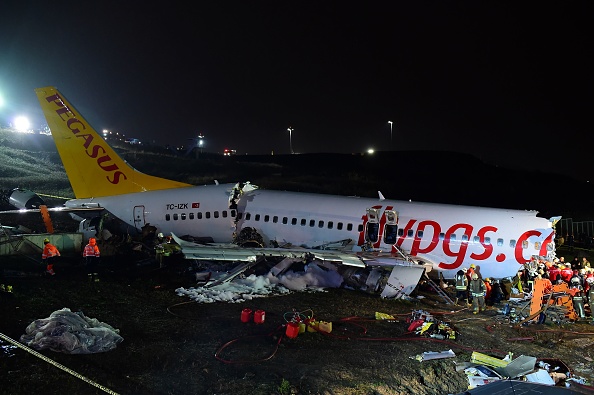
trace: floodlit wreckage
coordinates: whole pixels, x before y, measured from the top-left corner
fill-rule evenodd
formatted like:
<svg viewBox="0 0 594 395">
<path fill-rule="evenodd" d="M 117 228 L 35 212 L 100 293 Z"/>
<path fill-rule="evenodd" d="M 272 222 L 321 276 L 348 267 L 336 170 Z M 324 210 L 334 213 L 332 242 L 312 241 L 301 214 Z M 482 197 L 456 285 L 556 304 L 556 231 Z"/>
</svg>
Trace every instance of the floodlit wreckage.
<svg viewBox="0 0 594 395">
<path fill-rule="evenodd" d="M 590 393 L 594 390 L 589 384 L 586 379 L 575 375 L 563 361 L 555 358 L 540 358 L 524 355 L 515 357 L 511 351 L 504 357 L 493 356 L 477 351 L 473 351 L 468 362 L 456 362 L 456 371 L 465 374 L 468 380 L 468 390 L 462 394 L 513 394 L 519 391 L 534 391 L 539 394 Z M 407 318 L 408 332 L 416 336 L 432 338 L 455 346 L 453 341 L 458 339 L 461 334 L 450 322 L 438 319 L 435 315 L 423 310 L 413 310 L 411 316 Z M 429 351 L 409 357 L 421 362 L 439 359 L 457 358 L 456 353 L 451 349 L 444 351 Z M 499 312 L 509 317 L 511 323 L 514 319 L 509 316 L 509 310 L 504 309 Z M 384 314 L 381 319 L 389 319 L 394 318 Z"/>
</svg>

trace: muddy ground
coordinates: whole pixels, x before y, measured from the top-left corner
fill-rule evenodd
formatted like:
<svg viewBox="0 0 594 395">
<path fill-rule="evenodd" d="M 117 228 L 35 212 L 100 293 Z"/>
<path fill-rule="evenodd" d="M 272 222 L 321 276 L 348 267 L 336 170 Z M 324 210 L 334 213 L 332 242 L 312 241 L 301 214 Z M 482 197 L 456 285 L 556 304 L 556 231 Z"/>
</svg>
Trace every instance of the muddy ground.
<svg viewBox="0 0 594 395">
<path fill-rule="evenodd" d="M 0 314 L 0 333 L 18 341 L 29 324 L 63 308 L 78 311 L 118 329 L 124 340 L 114 350 L 99 354 L 73 355 L 44 350 L 40 354 L 72 370 L 67 372 L 5 341 L 0 341 L 0 393 L 5 394 L 65 394 L 218 394 L 454 394 L 467 390 L 468 382 L 463 373 L 457 373 L 455 363 L 468 362 L 473 349 L 498 357 L 510 352 L 544 358 L 558 358 L 570 367 L 575 374 L 593 380 L 594 327 L 584 322 L 562 326 L 547 324 L 515 328 L 494 308 L 476 316 L 465 309 L 444 304 L 436 294 L 421 286 L 413 295 L 426 297 L 412 301 L 385 300 L 376 295 L 345 289 L 330 289 L 326 292 L 300 293 L 258 299 L 238 304 L 219 303 L 199 304 L 176 295 L 175 289 L 195 285 L 194 279 L 188 272 L 189 263 L 181 259 L 160 270 L 157 264 L 132 253 L 124 256 L 102 258 L 101 281 L 89 284 L 80 258 L 64 256 L 56 266 L 57 276 L 46 277 L 40 264 L 26 257 L 2 258 L 2 282 L 13 286 L 13 293 L 1 293 Z M 458 331 L 456 340 L 439 340 L 407 333 L 407 320 L 418 309 L 426 310 Z M 310 310 L 318 320 L 332 322 L 332 333 L 307 332 L 292 340 L 285 336 L 286 313 Z M 455 358 L 420 362 L 410 358 L 427 351 L 444 351 L 451 349 L 457 354 Z M 245 307 L 266 312 L 264 324 L 240 322 L 241 312 Z M 397 322 L 375 320 L 376 311 L 394 315 Z"/>
</svg>

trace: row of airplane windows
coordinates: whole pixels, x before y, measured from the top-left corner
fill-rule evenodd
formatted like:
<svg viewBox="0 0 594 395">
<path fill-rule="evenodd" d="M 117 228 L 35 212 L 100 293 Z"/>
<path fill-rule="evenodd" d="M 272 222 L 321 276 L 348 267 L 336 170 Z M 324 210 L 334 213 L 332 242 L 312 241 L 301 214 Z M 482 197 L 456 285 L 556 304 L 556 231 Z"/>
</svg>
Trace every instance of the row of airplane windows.
<svg viewBox="0 0 594 395">
<path fill-rule="evenodd" d="M 241 212 L 238 213 L 234 210 L 224 211 L 205 212 L 173 214 L 165 214 L 166 221 L 175 220 L 185 220 L 219 218 L 236 218 L 240 221 L 244 216 Z M 396 227 L 398 225 L 390 225 L 386 224 L 384 232 L 384 243 L 389 244 L 396 244 L 396 237 L 416 238 L 423 239 L 424 231 L 420 230 L 416 231 L 416 236 L 414 230 L 408 229 L 405 236 L 404 229 Z M 314 220 L 300 219 L 293 217 L 290 222 L 291 225 L 297 225 L 306 226 L 315 227 L 317 222 L 318 228 L 323 228 L 334 229 L 334 221 Z M 379 228 L 379 223 L 373 222 L 374 223 L 367 222 L 366 240 L 372 242 L 378 242 L 380 237 Z M 258 221 L 278 223 L 280 218 L 276 216 L 253 214 L 254 221 Z M 475 236 L 471 238 L 464 233 L 460 238 L 460 242 L 481 243 L 480 236 Z M 345 226 L 341 221 L 335 224 L 337 230 L 345 229 L 348 231 L 353 231 L 353 224 L 349 223 Z M 504 246 L 504 241 L 501 237 L 496 240 L 496 245 L 500 247 Z M 491 237 L 484 237 L 483 245 L 491 245 Z M 448 236 L 450 242 L 456 242 L 457 236 L 453 233 Z M 522 249 L 529 249 L 529 242 L 525 239 L 522 243 Z M 438 240 L 446 240 L 446 234 L 442 231 L 438 236 Z M 515 248 L 516 244 L 516 240 L 512 239 L 509 242 L 509 248 Z M 289 217 L 282 217 L 281 224 L 289 224 Z M 534 250 L 540 250 L 541 242 L 534 242 Z M 245 213 L 245 220 L 252 220 L 252 213 Z M 358 224 L 358 232 L 363 232 L 363 224 Z M 547 250 L 552 251 L 552 245 L 548 243 Z"/>
</svg>

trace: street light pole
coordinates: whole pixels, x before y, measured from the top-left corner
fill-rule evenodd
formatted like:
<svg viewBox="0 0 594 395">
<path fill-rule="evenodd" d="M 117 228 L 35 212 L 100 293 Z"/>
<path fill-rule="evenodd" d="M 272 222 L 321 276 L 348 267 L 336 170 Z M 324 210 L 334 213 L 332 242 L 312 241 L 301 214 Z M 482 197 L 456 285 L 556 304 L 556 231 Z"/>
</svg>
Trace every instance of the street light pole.
<svg viewBox="0 0 594 395">
<path fill-rule="evenodd" d="M 292 132 L 294 129 L 290 127 L 286 130 L 288 130 L 290 134 L 290 153 L 293 154 L 292 143 Z"/>
<path fill-rule="evenodd" d="M 390 127 L 391 143 L 391 149 L 393 149 L 393 141 L 392 136 L 393 136 L 392 132 L 392 128 L 393 122 L 392 121 L 388 121 L 389 125 L 390 123 Z"/>
</svg>

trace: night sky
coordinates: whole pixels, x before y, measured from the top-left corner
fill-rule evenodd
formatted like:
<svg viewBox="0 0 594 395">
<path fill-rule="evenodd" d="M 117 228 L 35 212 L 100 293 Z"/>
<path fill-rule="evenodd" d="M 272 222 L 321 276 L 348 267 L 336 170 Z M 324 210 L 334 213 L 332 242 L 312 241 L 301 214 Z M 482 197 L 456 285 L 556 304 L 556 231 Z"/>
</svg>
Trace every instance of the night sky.
<svg viewBox="0 0 594 395">
<path fill-rule="evenodd" d="M 219 153 L 225 148 L 236 149 L 238 154 L 289 154 L 291 145 L 296 153 L 329 152 L 350 153 L 368 150 L 445 150 L 470 153 L 488 162 L 506 166 L 538 167 L 588 180 L 592 171 L 591 115 L 593 111 L 593 3 L 589 1 L 548 2 L 476 1 L 403 1 L 381 2 L 281 2 L 277 1 L 143 2 L 20 1 L 15 5 L 0 4 L 0 93 L 6 102 L 0 113 L 2 124 L 15 115 L 28 115 L 36 125 L 44 122 L 33 88 L 55 85 L 97 130 L 107 129 L 157 144 L 186 145 L 201 132 L 206 137 L 206 150 Z M 404 171 L 415 164 L 395 163 L 393 172 Z M 552 180 L 530 180 L 536 184 Z M 463 168 L 454 176 L 463 177 Z"/>
</svg>

